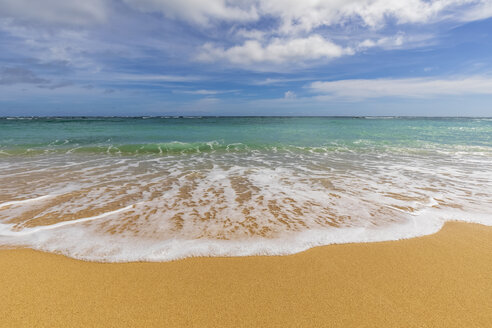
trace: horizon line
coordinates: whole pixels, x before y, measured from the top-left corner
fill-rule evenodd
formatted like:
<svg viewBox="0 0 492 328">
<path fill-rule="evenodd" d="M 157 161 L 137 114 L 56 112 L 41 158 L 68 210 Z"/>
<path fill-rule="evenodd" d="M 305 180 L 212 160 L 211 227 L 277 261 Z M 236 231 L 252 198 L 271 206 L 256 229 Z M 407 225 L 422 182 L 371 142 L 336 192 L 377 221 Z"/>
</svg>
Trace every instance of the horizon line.
<svg viewBox="0 0 492 328">
<path fill-rule="evenodd" d="M 195 118 L 469 118 L 492 119 L 492 116 L 435 116 L 413 115 L 45 115 L 41 116 L 33 115 L 28 115 L 16 116 L 10 115 L 8 116 L 0 116 L 0 119 L 37 118 L 122 118 L 145 119 L 159 118 L 164 119 Z"/>
</svg>

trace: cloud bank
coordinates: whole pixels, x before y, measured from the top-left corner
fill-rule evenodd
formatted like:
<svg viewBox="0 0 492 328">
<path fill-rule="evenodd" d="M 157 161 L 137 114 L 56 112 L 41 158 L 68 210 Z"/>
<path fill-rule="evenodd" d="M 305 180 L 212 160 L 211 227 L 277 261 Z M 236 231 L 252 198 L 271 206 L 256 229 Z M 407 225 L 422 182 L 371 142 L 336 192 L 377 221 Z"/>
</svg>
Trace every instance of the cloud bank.
<svg viewBox="0 0 492 328">
<path fill-rule="evenodd" d="M 0 0 L 0 108 L 41 106 L 48 99 L 64 108 L 64 100 L 83 108 L 90 97 L 111 106 L 114 100 L 126 97 L 118 106 L 140 108 L 151 105 L 158 110 L 169 108 L 211 108 L 220 105 L 232 114 L 239 103 L 254 108 L 257 101 L 264 101 L 266 113 L 272 101 L 284 106 L 306 111 L 313 104 L 323 112 L 331 100 L 338 105 L 375 103 L 384 104 L 388 99 L 362 102 L 356 100 L 388 98 L 397 103 L 405 103 L 401 98 L 417 98 L 436 103 L 450 99 L 449 95 L 462 95 L 473 101 L 481 99 L 483 107 L 490 112 L 489 98 L 475 95 L 492 95 L 492 61 L 489 55 L 492 51 L 492 0 L 486 0 L 190 0 Z"/>
<path fill-rule="evenodd" d="M 81 26 L 105 21 L 107 14 L 107 1 L 103 0 L 86 0 L 80 1 L 58 0 L 0 0 L 0 17 L 4 17 L 11 18 L 24 23 L 40 23 L 50 25 L 70 25 Z"/>
<path fill-rule="evenodd" d="M 492 16 L 492 5 L 490 0 L 303 0 L 210 0 L 206 1 L 188 0 L 94 0 L 76 1 L 54 0 L 0 0 L 0 16 L 17 22 L 30 23 L 35 22 L 46 25 L 91 26 L 95 24 L 110 24 L 113 18 L 123 11 L 162 15 L 162 17 L 188 24 L 195 29 L 202 29 L 204 34 L 213 36 L 213 40 L 204 42 L 198 49 L 198 55 L 192 57 L 201 61 L 225 63 L 253 70 L 258 64 L 263 65 L 263 69 L 269 65 L 282 65 L 289 61 L 304 64 L 322 59 L 327 60 L 353 54 L 362 50 L 376 47 L 387 48 L 404 47 L 406 40 L 411 40 L 414 36 L 402 37 L 409 25 L 419 26 L 441 22 L 458 22 L 484 19 Z M 374 36 L 359 40 L 359 35 Z M 391 31 L 385 31 L 388 25 L 394 26 Z"/>
<path fill-rule="evenodd" d="M 393 97 L 416 98 L 452 95 L 471 95 L 476 94 L 492 95 L 492 77 L 487 77 L 475 76 L 473 77 L 444 79 L 422 78 L 392 79 L 362 79 L 344 80 L 325 82 L 319 81 L 311 83 L 308 87 L 314 93 L 336 97 L 350 99 L 365 99 L 370 98 Z"/>
</svg>

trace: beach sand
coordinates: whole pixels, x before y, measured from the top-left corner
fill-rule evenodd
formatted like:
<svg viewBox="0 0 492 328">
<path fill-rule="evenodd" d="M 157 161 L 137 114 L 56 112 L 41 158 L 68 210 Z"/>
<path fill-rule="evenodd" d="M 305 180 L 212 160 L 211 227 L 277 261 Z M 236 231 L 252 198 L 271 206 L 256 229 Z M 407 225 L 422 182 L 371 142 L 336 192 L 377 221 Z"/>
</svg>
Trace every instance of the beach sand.
<svg viewBox="0 0 492 328">
<path fill-rule="evenodd" d="M 380 327 L 492 327 L 492 228 L 475 224 L 449 223 L 435 235 L 400 241 L 363 244 L 334 245 L 319 247 L 292 256 L 227 258 L 196 258 L 164 263 L 105 264 L 84 262 L 57 255 L 22 249 L 0 251 L 0 327 L 89 327 L 94 326 L 117 327 Z"/>
</svg>

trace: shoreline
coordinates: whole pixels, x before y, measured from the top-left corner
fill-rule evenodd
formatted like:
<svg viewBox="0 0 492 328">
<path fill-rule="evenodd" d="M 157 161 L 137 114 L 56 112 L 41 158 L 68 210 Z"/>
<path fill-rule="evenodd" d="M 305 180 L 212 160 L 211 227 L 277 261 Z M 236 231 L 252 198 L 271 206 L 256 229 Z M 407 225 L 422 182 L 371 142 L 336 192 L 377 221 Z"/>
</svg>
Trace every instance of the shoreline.
<svg viewBox="0 0 492 328">
<path fill-rule="evenodd" d="M 263 326 L 276 327 L 310 326 L 349 327 L 399 326 L 412 327 L 486 327 L 492 325 L 492 278 L 492 227 L 472 223 L 448 222 L 435 234 L 403 240 L 367 243 L 337 244 L 315 247 L 293 255 L 275 256 L 217 257 L 210 258 L 198 257 L 166 262 L 101 263 L 77 260 L 60 255 L 25 249 L 0 249 L 0 297 L 3 301 L 0 310 L 0 324 L 6 327 L 30 326 L 35 327 L 89 326 L 206 327 L 222 326 L 255 327 Z"/>
</svg>

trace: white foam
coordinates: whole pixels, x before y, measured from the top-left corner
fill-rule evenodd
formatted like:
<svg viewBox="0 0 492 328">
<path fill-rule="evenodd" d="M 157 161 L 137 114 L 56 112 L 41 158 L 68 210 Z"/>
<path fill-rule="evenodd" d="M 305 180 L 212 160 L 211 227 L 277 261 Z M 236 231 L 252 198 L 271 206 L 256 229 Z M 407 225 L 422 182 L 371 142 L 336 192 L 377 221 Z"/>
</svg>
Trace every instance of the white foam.
<svg viewBox="0 0 492 328">
<path fill-rule="evenodd" d="M 41 230 L 29 240 L 27 245 L 35 249 L 51 252 L 58 252 L 68 256 L 84 260 L 108 262 L 157 261 L 169 261 L 188 257 L 207 256 L 242 256 L 265 255 L 287 255 L 301 252 L 313 247 L 332 244 L 390 241 L 417 237 L 432 234 L 438 232 L 446 220 L 438 219 L 433 215 L 422 215 L 411 219 L 404 223 L 390 225 L 384 228 L 365 227 L 343 228 L 319 229 L 287 234 L 279 238 L 272 239 L 258 238 L 230 241 L 202 239 L 171 239 L 159 241 L 138 240 L 129 238 L 99 235 L 93 231 L 78 228 L 74 226 L 62 227 L 51 233 Z M 489 216 L 482 222 L 492 226 L 492 221 Z M 17 244 L 23 244 L 22 240 L 17 240 Z"/>
<path fill-rule="evenodd" d="M 28 187 L 21 188 L 16 177 L 11 184 L 0 184 L 2 191 L 12 199 L 25 198 L 0 204 L 0 245 L 21 245 L 41 250 L 61 253 L 79 259 L 109 262 L 148 261 L 166 261 L 192 256 L 232 256 L 293 254 L 316 246 L 340 243 L 371 242 L 405 239 L 435 233 L 448 221 L 461 221 L 492 225 L 492 163 L 488 154 L 465 157 L 443 154 L 426 155 L 354 153 L 280 152 L 222 153 L 218 152 L 157 157 L 113 157 L 101 155 L 98 159 L 64 155 L 56 158 L 57 166 L 49 167 L 54 158 L 46 158 L 46 162 L 16 164 L 15 169 L 42 167 L 43 173 L 29 175 L 33 180 Z M 58 219 L 54 224 L 24 228 L 45 218 Z M 85 211 L 92 214 L 80 219 L 69 219 Z M 63 162 L 64 157 L 70 159 L 71 166 Z"/>
<path fill-rule="evenodd" d="M 55 197 L 55 195 L 44 195 L 42 196 L 41 196 L 34 198 L 19 200 L 0 203 L 0 208 L 1 208 L 13 205 L 17 205 L 26 203 L 35 202 L 39 201 L 44 200 Z"/>
<path fill-rule="evenodd" d="M 130 209 L 136 205 L 130 205 L 123 208 L 93 216 L 69 221 L 64 221 L 49 225 L 42 226 L 38 226 L 31 228 L 24 228 L 18 231 L 12 230 L 13 225 L 3 224 L 0 223 L 0 236 L 24 236 L 40 232 L 42 231 L 51 230 L 66 226 L 95 220 L 103 218 L 126 211 Z"/>
</svg>

